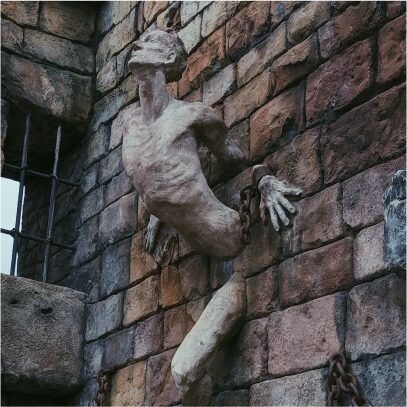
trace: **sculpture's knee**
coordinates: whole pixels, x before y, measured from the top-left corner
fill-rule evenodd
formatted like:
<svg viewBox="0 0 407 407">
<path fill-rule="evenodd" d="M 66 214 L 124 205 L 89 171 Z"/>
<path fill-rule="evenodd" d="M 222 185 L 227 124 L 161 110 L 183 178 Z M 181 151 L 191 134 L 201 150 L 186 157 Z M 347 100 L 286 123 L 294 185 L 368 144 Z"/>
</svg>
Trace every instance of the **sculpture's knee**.
<svg viewBox="0 0 407 407">
<path fill-rule="evenodd" d="M 171 363 L 171 371 L 177 387 L 181 393 L 181 394 L 185 394 L 200 377 L 195 377 L 193 370 L 194 370 L 192 366 L 188 366 L 185 362 L 187 355 L 183 354 L 177 351 L 175 354 Z"/>
</svg>

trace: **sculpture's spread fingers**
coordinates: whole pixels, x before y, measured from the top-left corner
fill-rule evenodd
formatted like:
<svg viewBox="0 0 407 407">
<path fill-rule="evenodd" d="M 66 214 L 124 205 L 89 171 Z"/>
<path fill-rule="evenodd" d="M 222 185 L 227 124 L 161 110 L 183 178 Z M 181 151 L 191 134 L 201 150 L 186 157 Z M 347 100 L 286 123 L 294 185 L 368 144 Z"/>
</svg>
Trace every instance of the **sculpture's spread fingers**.
<svg viewBox="0 0 407 407">
<path fill-rule="evenodd" d="M 259 208 L 260 212 L 260 217 L 263 225 L 267 225 L 267 207 L 265 203 L 264 204 L 264 199 L 261 197 Z"/>
<path fill-rule="evenodd" d="M 267 205 L 269 210 L 271 221 L 275 230 L 278 231 L 280 230 L 278 221 L 277 216 L 275 212 L 273 204 L 269 201 Z"/>
<path fill-rule="evenodd" d="M 286 187 L 283 189 L 283 193 L 285 194 L 299 196 L 304 192 L 301 189 L 297 188 Z"/>
<path fill-rule="evenodd" d="M 295 213 L 296 212 L 296 208 L 289 202 L 289 200 L 282 195 L 278 195 L 278 199 L 281 204 L 291 213 Z"/>
<path fill-rule="evenodd" d="M 276 200 L 274 204 L 274 209 L 275 209 L 279 217 L 285 226 L 288 226 L 290 222 L 284 211 L 280 205 Z"/>
</svg>

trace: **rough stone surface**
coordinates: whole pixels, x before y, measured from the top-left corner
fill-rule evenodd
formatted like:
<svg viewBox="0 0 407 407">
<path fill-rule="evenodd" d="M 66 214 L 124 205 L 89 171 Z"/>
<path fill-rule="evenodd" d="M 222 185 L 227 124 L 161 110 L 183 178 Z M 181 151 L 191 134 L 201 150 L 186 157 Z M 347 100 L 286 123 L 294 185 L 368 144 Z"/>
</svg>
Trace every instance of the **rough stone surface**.
<svg viewBox="0 0 407 407">
<path fill-rule="evenodd" d="M 94 217 L 89 220 L 79 229 L 78 238 L 76 242 L 76 249 L 73 261 L 73 265 L 77 266 L 83 263 L 91 258 L 95 253 L 97 248 L 98 234 L 99 221 L 98 217 Z"/>
<path fill-rule="evenodd" d="M 245 389 L 242 390 L 225 391 L 217 395 L 212 402 L 212 406 L 249 406 L 249 391 Z"/>
<path fill-rule="evenodd" d="M 354 269 L 355 279 L 359 281 L 376 276 L 385 270 L 385 266 L 383 258 L 384 223 L 379 223 L 379 224 L 363 229 L 356 237 L 354 244 Z"/>
<path fill-rule="evenodd" d="M 226 96 L 232 91 L 234 86 L 236 73 L 235 72 L 235 64 L 230 64 L 221 71 L 206 82 L 203 87 L 203 102 L 208 105 L 213 105 L 221 100 L 225 96 Z"/>
<path fill-rule="evenodd" d="M 209 290 L 209 259 L 204 256 L 198 255 L 183 260 L 179 263 L 178 270 L 183 297 L 187 300 L 191 300 L 206 295 Z"/>
<path fill-rule="evenodd" d="M 135 109 L 140 105 L 137 103 L 133 103 L 120 111 L 116 118 L 112 121 L 111 132 L 110 137 L 109 150 L 113 150 L 122 143 L 123 133 L 124 129 L 126 125 L 133 115 Z"/>
<path fill-rule="evenodd" d="M 124 1 L 122 2 L 110 2 L 104 3 L 100 10 L 98 17 L 98 28 L 101 33 L 108 31 L 112 25 L 117 25 L 130 12 L 136 2 L 130 1 Z"/>
<path fill-rule="evenodd" d="M 291 307 L 285 310 L 272 313 L 269 318 L 268 327 L 269 354 L 268 359 L 268 370 L 272 375 L 281 376 L 322 366 L 328 362 L 329 358 L 333 353 L 343 350 L 345 320 L 346 296 L 342 293 L 324 297 L 299 305 Z"/>
<path fill-rule="evenodd" d="M 326 111 L 339 109 L 353 101 L 363 93 L 369 89 L 373 80 L 373 74 L 371 66 L 371 54 L 370 41 L 365 40 L 350 47 L 321 66 L 307 78 L 306 106 L 307 126 L 323 118 Z"/>
<path fill-rule="evenodd" d="M 87 309 L 86 340 L 89 341 L 97 338 L 105 334 L 118 328 L 121 323 L 123 310 L 123 296 L 121 292 L 119 294 L 109 297 L 105 300 L 92 304 L 88 304 Z"/>
<path fill-rule="evenodd" d="M 337 184 L 310 197 L 303 199 L 296 204 L 297 214 L 293 219 L 292 226 L 288 229 L 283 230 L 283 249 L 285 253 L 294 253 L 316 247 L 326 242 L 339 238 L 344 234 L 345 230 L 342 218 L 342 206 L 340 201 L 341 195 L 340 186 Z"/>
<path fill-rule="evenodd" d="M 250 406 L 323 406 L 326 402 L 326 370 L 314 370 L 312 371 L 259 383 L 252 386 L 250 390 Z"/>
<path fill-rule="evenodd" d="M 84 358 L 82 374 L 82 379 L 87 380 L 93 377 L 96 377 L 102 366 L 103 356 L 104 352 L 104 348 L 103 341 L 98 341 L 90 343 L 84 346 Z"/>
<path fill-rule="evenodd" d="M 330 294 L 335 291 L 349 287 L 353 282 L 352 245 L 352 238 L 347 238 L 342 240 L 315 250 L 304 253 L 287 260 L 280 264 L 279 268 L 280 296 L 280 301 L 283 307 L 311 299 L 320 296 Z"/>
<path fill-rule="evenodd" d="M 290 14 L 298 2 L 296 1 L 292 1 L 288 2 L 284 1 L 274 1 L 269 3 L 271 3 L 270 15 L 272 28 L 273 27 L 275 26 L 279 23 Z"/>
<path fill-rule="evenodd" d="M 134 358 L 137 359 L 144 358 L 145 356 L 158 353 L 162 349 L 163 343 L 163 314 L 157 314 L 137 324 L 135 329 L 134 338 Z"/>
<path fill-rule="evenodd" d="M 88 194 L 84 197 L 81 203 L 80 216 L 80 221 L 83 223 L 93 216 L 97 214 L 103 209 L 104 205 L 104 187 L 99 187 Z"/>
<path fill-rule="evenodd" d="M 397 170 L 405 168 L 404 157 L 390 162 L 379 165 L 362 172 L 351 178 L 343 183 L 343 217 L 345 222 L 353 228 L 359 228 L 368 226 L 379 222 L 383 220 L 383 215 L 382 196 L 391 181 L 391 177 Z"/>
<path fill-rule="evenodd" d="M 168 1 L 151 1 L 145 3 L 143 8 L 144 16 L 145 19 L 147 24 L 148 24 L 161 12 L 166 9 L 167 5 L 168 5 Z"/>
<path fill-rule="evenodd" d="M 122 149 L 119 145 L 119 147 L 109 153 L 106 157 L 102 159 L 100 164 L 99 181 L 100 184 L 103 184 L 110 180 L 113 176 L 117 175 L 123 170 L 122 157 Z"/>
<path fill-rule="evenodd" d="M 2 385 L 10 391 L 38 393 L 54 393 L 64 394 L 75 392 L 81 384 L 82 350 L 83 332 L 85 313 L 84 305 L 85 295 L 67 288 L 42 283 L 19 277 L 13 277 L 1 274 L 1 300 L 2 316 L 1 320 L 2 342 Z"/>
<path fill-rule="evenodd" d="M 151 254 L 145 251 L 143 242 L 144 236 L 144 232 L 140 231 L 133 236 L 132 241 L 131 251 L 130 268 L 130 282 L 136 282 L 150 275 L 155 273 L 158 269 L 158 265 Z"/>
<path fill-rule="evenodd" d="M 182 25 L 184 25 L 189 22 L 192 18 L 208 5 L 212 2 L 210 1 L 189 1 L 187 2 L 183 2 L 182 1 L 180 10 L 181 20 Z"/>
<path fill-rule="evenodd" d="M 376 164 L 381 160 L 387 159 L 401 153 L 405 147 L 405 90 L 404 86 L 393 88 L 345 114 L 332 124 L 323 128 L 321 139 L 322 161 L 325 183 L 331 183 L 337 180 L 346 178 L 364 169 Z"/>
<path fill-rule="evenodd" d="M 129 328 L 120 331 L 110 336 L 106 339 L 104 343 L 105 349 L 102 365 L 104 369 L 111 369 L 115 368 L 120 365 L 123 365 L 133 360 L 134 348 L 134 328 Z"/>
<path fill-rule="evenodd" d="M 112 57 L 99 71 L 96 76 L 96 90 L 104 95 L 108 91 L 115 87 L 120 77 L 117 68 L 117 57 Z"/>
<path fill-rule="evenodd" d="M 107 151 L 108 143 L 110 132 L 110 126 L 100 126 L 97 131 L 91 134 L 88 140 L 87 146 L 85 152 L 86 150 L 86 157 L 84 162 L 84 166 L 88 167 L 96 161 L 103 157 Z"/>
<path fill-rule="evenodd" d="M 25 25 L 29 25 L 33 26 L 37 25 L 38 18 L 39 2 L 37 1 L 24 1 L 20 2 L 12 1 L 3 1 L 1 4 L 1 13 L 6 15 L 9 18 L 14 21 L 18 24 Z M 3 19 L 2 24 L 5 23 Z"/>
<path fill-rule="evenodd" d="M 197 46 L 201 39 L 201 29 L 202 17 L 203 16 L 199 15 L 191 21 L 186 27 L 179 31 L 178 36 L 182 41 L 188 54 Z"/>
<path fill-rule="evenodd" d="M 141 361 L 139 362 L 128 366 L 117 371 L 111 379 L 111 390 L 110 405 L 117 406 L 143 405 L 145 394 L 145 379 L 146 361 Z"/>
<path fill-rule="evenodd" d="M 250 160 L 263 157 L 278 143 L 284 139 L 293 137 L 299 131 L 304 127 L 304 117 L 303 113 L 304 97 L 304 87 L 301 85 L 283 93 L 272 100 L 252 115 L 250 119 Z"/>
<path fill-rule="evenodd" d="M 405 12 L 405 5 L 403 1 L 391 1 L 387 3 L 387 5 L 386 16 L 391 19 L 396 17 Z"/>
<path fill-rule="evenodd" d="M 230 19 L 230 17 L 234 14 L 236 10 L 238 5 L 238 1 L 219 2 L 215 1 L 208 7 L 203 11 L 202 20 L 202 29 L 201 31 L 202 37 L 206 37 L 223 24 Z"/>
<path fill-rule="evenodd" d="M 135 286 L 126 291 L 124 301 L 124 311 L 123 324 L 128 325 L 135 321 L 153 314 L 158 310 L 158 304 L 159 286 L 158 288 L 159 281 L 157 276 L 152 276 Z"/>
<path fill-rule="evenodd" d="M 108 205 L 112 203 L 120 198 L 125 195 L 128 194 L 134 190 L 133 184 L 130 179 L 123 170 L 120 174 L 112 178 L 110 182 L 106 187 L 105 198 L 105 204 Z"/>
<path fill-rule="evenodd" d="M 177 266 L 170 266 L 162 268 L 160 275 L 160 296 L 159 300 L 160 304 L 163 308 L 167 308 L 173 305 L 180 303 L 183 299 L 180 278 Z"/>
<path fill-rule="evenodd" d="M 23 39 L 23 29 L 17 25 L 10 21 L 2 18 L 1 31 L 1 44 L 2 48 L 8 49 L 16 52 L 21 54 Z"/>
<path fill-rule="evenodd" d="M 405 336 L 406 323 L 405 318 L 405 281 L 400 279 L 395 274 L 390 275 L 371 282 L 362 284 L 353 288 L 349 294 L 347 312 L 346 350 L 350 355 L 351 359 L 354 360 L 369 355 L 379 355 L 383 352 L 405 345 L 406 341 Z"/>
</svg>

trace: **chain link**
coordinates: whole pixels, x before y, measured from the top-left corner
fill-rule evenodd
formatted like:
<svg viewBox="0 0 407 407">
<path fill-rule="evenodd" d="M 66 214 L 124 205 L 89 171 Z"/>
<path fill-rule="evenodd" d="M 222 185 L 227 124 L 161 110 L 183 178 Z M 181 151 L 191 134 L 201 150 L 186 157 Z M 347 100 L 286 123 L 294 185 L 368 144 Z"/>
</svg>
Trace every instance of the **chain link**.
<svg viewBox="0 0 407 407">
<path fill-rule="evenodd" d="M 347 393 L 351 398 L 351 402 L 353 406 L 371 406 L 369 400 L 361 395 L 358 389 L 358 384 L 355 376 L 351 373 L 346 371 L 347 369 L 347 361 L 345 355 L 341 353 L 337 353 L 330 357 L 329 364 L 328 375 L 327 379 L 328 395 L 327 405 L 330 406 L 344 405 L 342 404 L 338 404 L 343 396 Z"/>
<path fill-rule="evenodd" d="M 251 236 L 250 238 L 251 215 L 250 207 L 252 199 L 257 196 L 257 189 L 251 185 L 244 187 L 240 192 L 240 196 L 239 215 L 241 224 L 240 235 L 240 239 L 243 244 L 246 245 L 250 244 Z"/>
<path fill-rule="evenodd" d="M 100 370 L 97 377 L 98 389 L 96 393 L 94 401 L 95 401 L 97 407 L 107 405 L 108 383 L 108 371 L 104 369 Z"/>
</svg>

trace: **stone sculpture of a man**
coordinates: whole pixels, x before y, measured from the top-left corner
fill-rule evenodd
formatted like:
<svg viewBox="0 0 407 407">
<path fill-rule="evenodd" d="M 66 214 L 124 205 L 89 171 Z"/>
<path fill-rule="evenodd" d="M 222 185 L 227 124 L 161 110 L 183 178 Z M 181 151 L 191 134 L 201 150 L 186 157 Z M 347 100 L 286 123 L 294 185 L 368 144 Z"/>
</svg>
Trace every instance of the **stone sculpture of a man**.
<svg viewBox="0 0 407 407">
<path fill-rule="evenodd" d="M 226 131 L 224 123 L 215 110 L 202 103 L 190 103 L 173 99 L 167 94 L 166 83 L 180 79 L 186 64 L 186 52 L 176 33 L 170 30 L 155 30 L 146 33 L 134 43 L 128 66 L 139 86 L 140 108 L 135 109 L 123 133 L 123 161 L 125 169 L 152 215 L 145 243 L 148 250 L 152 249 L 160 221 L 172 226 L 193 248 L 202 253 L 221 260 L 231 259 L 240 254 L 244 247 L 240 238 L 240 214 L 218 201 L 209 187 L 202 170 L 197 150 L 198 142 L 204 143 L 224 166 L 242 159 L 238 146 L 226 141 Z M 214 297 L 175 355 L 172 365 L 173 374 L 186 402 L 195 384 L 205 379 L 205 366 L 222 341 L 227 337 L 245 313 L 245 295 L 244 278 L 235 275 Z M 267 208 L 275 230 L 279 230 L 279 218 L 285 226 L 289 223 L 285 210 L 294 213 L 295 209 L 284 195 L 289 194 L 299 195 L 302 191 L 287 186 L 271 175 L 264 175 L 258 183 L 261 199 L 261 217 L 265 218 Z M 197 403 L 190 399 L 189 404 Z"/>
</svg>

